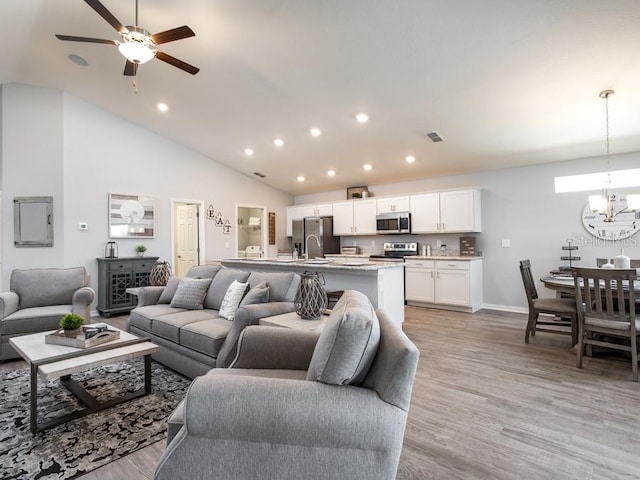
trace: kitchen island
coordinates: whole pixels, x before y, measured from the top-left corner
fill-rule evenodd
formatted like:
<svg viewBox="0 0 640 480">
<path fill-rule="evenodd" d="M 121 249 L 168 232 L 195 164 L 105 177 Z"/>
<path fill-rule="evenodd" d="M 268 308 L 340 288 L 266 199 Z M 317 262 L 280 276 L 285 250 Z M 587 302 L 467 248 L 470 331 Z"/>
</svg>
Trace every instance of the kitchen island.
<svg viewBox="0 0 640 480">
<path fill-rule="evenodd" d="M 404 321 L 404 263 L 361 261 L 363 262 L 352 262 L 330 261 L 326 259 L 305 261 L 301 260 L 293 261 L 289 259 L 234 259 L 221 259 L 220 264 L 226 267 L 252 271 L 264 271 L 268 272 L 291 271 L 302 274 L 307 271 L 320 273 L 324 278 L 326 291 L 349 290 L 357 290 L 367 295 L 374 307 L 382 309 L 389 316 L 400 324 Z"/>
</svg>

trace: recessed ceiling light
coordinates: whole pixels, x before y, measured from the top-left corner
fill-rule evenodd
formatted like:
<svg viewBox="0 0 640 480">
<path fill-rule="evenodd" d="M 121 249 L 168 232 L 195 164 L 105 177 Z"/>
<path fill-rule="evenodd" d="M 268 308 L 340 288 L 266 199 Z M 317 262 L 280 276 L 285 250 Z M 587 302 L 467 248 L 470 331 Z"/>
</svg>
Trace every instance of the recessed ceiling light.
<svg viewBox="0 0 640 480">
<path fill-rule="evenodd" d="M 282 147 L 284 145 L 284 141 L 282 139 L 278 138 L 277 138 L 272 142 L 278 147 Z"/>
<path fill-rule="evenodd" d="M 298 176 L 297 179 L 298 182 L 303 182 L 305 181 L 305 177 L 303 176 Z"/>
<path fill-rule="evenodd" d="M 167 112 L 169 108 L 167 104 L 160 102 L 161 103 L 157 103 L 157 107 L 159 111 L 163 112 Z"/>
<path fill-rule="evenodd" d="M 364 170 L 367 171 L 371 171 L 372 169 L 372 165 L 368 164 L 365 164 L 363 167 Z"/>
<path fill-rule="evenodd" d="M 327 171 L 327 175 L 332 177 L 336 175 L 336 171 L 331 169 Z"/>
<path fill-rule="evenodd" d="M 250 148 L 246 148 L 244 151 L 245 155 L 248 156 L 253 156 L 254 154 L 254 150 Z"/>
<path fill-rule="evenodd" d="M 310 134 L 315 137 L 319 137 L 322 133 L 322 132 L 319 128 L 315 127 L 310 129 Z"/>
<path fill-rule="evenodd" d="M 369 120 L 369 116 L 365 113 L 358 113 L 356 116 L 356 120 L 360 123 L 365 123 Z"/>
<path fill-rule="evenodd" d="M 411 155 L 409 155 L 405 157 L 405 161 L 410 164 L 414 163 L 416 160 L 415 156 Z"/>
</svg>

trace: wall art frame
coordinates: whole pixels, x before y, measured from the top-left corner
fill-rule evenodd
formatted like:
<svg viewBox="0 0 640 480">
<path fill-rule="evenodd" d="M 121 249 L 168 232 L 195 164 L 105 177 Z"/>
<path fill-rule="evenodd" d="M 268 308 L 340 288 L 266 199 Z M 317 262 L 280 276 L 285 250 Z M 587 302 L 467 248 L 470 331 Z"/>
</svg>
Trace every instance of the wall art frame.
<svg viewBox="0 0 640 480">
<path fill-rule="evenodd" d="M 149 196 L 131 195 L 109 193 L 109 211 L 108 215 L 109 227 L 109 238 L 154 238 L 155 232 L 154 222 L 155 218 L 154 198 Z"/>
</svg>

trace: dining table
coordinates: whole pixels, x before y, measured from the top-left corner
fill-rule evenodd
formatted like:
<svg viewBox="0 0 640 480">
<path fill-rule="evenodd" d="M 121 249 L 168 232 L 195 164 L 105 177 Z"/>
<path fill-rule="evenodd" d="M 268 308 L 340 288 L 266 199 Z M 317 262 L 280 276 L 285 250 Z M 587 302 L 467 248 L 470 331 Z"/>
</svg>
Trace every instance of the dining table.
<svg viewBox="0 0 640 480">
<path fill-rule="evenodd" d="M 556 298 L 575 298 L 576 293 L 575 288 L 574 279 L 572 275 L 562 272 L 563 273 L 554 272 L 549 275 L 539 279 L 545 287 L 556 292 Z M 635 304 L 640 306 L 640 280 L 636 280 L 633 285 L 635 297 Z M 574 349 L 578 338 L 578 332 L 572 327 L 572 338 L 574 345 Z M 628 291 L 629 287 L 630 286 L 626 285 L 623 288 Z M 636 311 L 640 310 L 640 308 L 636 306 Z"/>
</svg>

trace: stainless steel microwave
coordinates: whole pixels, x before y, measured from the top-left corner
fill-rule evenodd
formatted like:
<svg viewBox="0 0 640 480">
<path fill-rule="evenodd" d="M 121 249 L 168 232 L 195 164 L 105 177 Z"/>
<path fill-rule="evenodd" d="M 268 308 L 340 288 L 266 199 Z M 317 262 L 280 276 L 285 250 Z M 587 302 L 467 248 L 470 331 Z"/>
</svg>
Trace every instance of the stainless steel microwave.
<svg viewBox="0 0 640 480">
<path fill-rule="evenodd" d="M 376 230 L 378 234 L 407 234 L 411 233 L 411 216 L 409 212 L 390 212 L 376 215 Z"/>
</svg>

